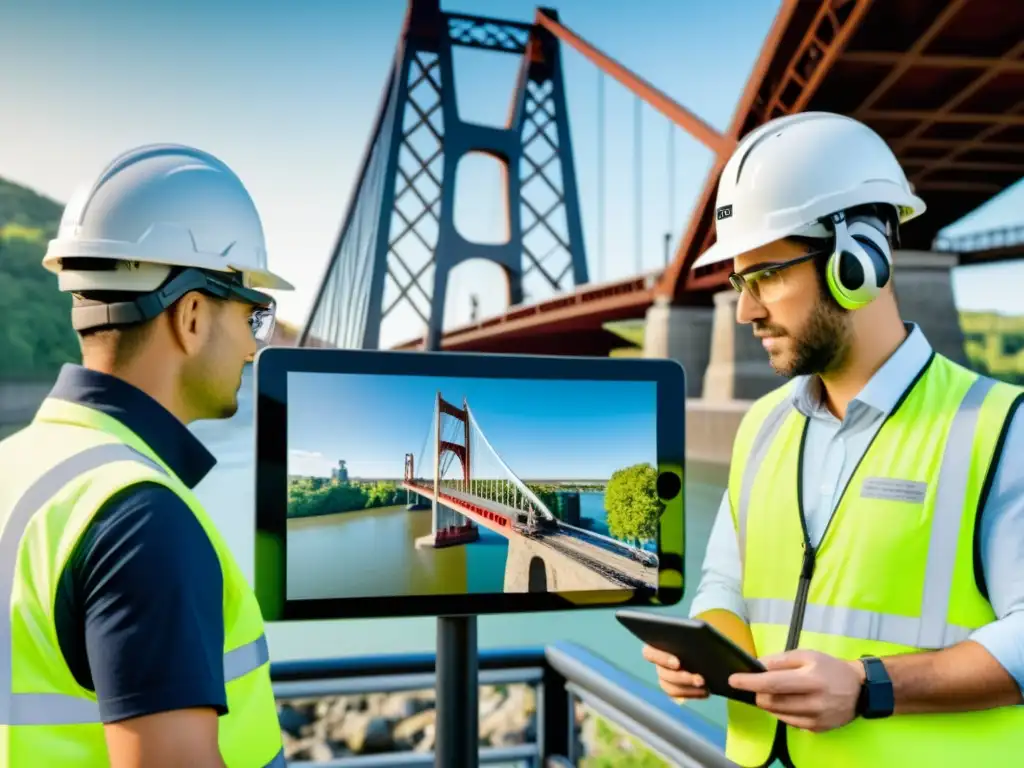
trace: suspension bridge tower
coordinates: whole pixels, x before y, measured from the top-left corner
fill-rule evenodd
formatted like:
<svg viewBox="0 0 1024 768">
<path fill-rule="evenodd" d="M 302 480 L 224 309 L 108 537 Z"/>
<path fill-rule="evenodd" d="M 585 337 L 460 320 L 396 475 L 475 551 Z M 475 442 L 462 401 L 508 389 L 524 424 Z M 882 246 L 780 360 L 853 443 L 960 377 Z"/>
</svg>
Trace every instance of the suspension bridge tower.
<svg viewBox="0 0 1024 768">
<path fill-rule="evenodd" d="M 479 539 L 478 527 L 470 520 L 445 506 L 440 499 L 444 470 L 444 460 L 449 453 L 458 459 L 462 469 L 461 478 L 457 478 L 444 490 L 449 493 L 470 493 L 471 487 L 470 461 L 471 457 L 471 431 L 468 404 L 464 398 L 462 409 L 445 400 L 439 390 L 436 395 L 435 410 L 436 415 L 434 449 L 434 490 L 432 504 L 432 530 L 435 547 L 448 546 L 467 543 Z M 443 428 L 445 414 L 461 424 L 462 443 L 446 440 Z"/>
<path fill-rule="evenodd" d="M 423 350 L 440 350 L 449 274 L 461 263 L 477 258 L 499 265 L 506 279 L 506 302 L 510 306 L 522 303 L 526 295 L 560 295 L 589 282 L 559 40 L 542 25 L 442 11 L 440 0 L 409 0 L 392 71 L 384 88 L 375 123 L 354 191 L 324 279 L 297 345 L 371 349 L 386 348 L 405 338 L 389 339 L 392 330 L 405 336 L 403 316 L 423 329 Z M 519 71 L 504 125 L 482 125 L 459 118 L 453 52 L 461 46 L 518 56 Z M 456 177 L 462 160 L 475 153 L 494 159 L 504 170 L 502 188 L 505 241 L 485 244 L 467 239 L 455 225 Z M 539 15 L 557 22 L 557 11 L 540 7 Z"/>
</svg>

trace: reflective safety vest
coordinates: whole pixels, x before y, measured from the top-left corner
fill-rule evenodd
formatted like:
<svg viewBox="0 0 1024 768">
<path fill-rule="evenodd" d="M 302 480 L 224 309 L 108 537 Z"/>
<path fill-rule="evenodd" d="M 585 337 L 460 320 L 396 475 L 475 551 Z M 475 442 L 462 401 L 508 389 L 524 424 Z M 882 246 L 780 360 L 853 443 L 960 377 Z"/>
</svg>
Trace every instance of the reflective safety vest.
<svg viewBox="0 0 1024 768">
<path fill-rule="evenodd" d="M 215 526 L 196 497 L 145 443 L 118 421 L 94 409 L 57 399 L 45 400 L 31 425 L 0 443 L 0 606 L 0 768 L 27 768 L 37 766 L 110 766 L 109 758 L 95 693 L 77 684 L 59 648 L 53 610 L 55 595 L 63 567 L 85 529 L 101 505 L 119 490 L 141 481 L 166 485 L 186 502 L 211 540 L 222 568 L 225 642 L 223 657 L 228 713 L 219 718 L 219 748 L 228 768 L 255 768 L 286 765 L 269 672 L 269 656 L 262 617 L 255 595 Z"/>
<path fill-rule="evenodd" d="M 888 656 L 949 647 L 996 618 L 976 581 L 974 543 L 976 517 L 984 502 L 986 479 L 1021 389 L 976 374 L 936 354 L 883 424 L 849 481 L 816 549 L 807 545 L 801 495 L 801 459 L 808 420 L 793 407 L 791 383 L 758 400 L 744 417 L 735 440 L 729 480 L 729 496 L 742 564 L 742 592 L 758 657 L 799 647 L 850 660 L 866 655 Z M 795 768 L 861 768 L 1019 765 L 1024 757 L 1024 706 L 950 714 L 894 715 L 872 721 L 857 717 L 847 725 L 821 734 L 790 727 L 755 706 L 728 700 L 727 757 L 742 766 L 761 766 L 787 755 Z M 772 750 L 778 732 L 779 751 Z"/>
</svg>

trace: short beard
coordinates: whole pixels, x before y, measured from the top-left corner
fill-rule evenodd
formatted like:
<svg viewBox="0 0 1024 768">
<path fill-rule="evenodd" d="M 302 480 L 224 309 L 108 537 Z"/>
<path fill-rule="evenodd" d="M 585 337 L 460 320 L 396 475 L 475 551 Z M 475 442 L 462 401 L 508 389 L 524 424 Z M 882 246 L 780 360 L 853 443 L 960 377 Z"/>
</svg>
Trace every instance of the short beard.
<svg viewBox="0 0 1024 768">
<path fill-rule="evenodd" d="M 808 375 L 825 374 L 841 366 L 849 350 L 849 314 L 823 297 L 815 306 L 804 329 L 797 336 L 781 328 L 769 325 L 754 326 L 756 331 L 789 336 L 794 344 L 794 357 L 789 365 L 783 366 L 770 356 L 769 361 L 775 371 L 786 378 Z"/>
</svg>

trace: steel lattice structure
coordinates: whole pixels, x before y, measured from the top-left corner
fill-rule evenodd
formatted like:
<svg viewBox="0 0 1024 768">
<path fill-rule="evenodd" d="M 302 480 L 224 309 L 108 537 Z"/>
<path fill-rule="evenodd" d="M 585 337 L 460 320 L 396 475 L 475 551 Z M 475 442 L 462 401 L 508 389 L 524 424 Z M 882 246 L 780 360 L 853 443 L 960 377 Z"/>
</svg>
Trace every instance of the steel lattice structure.
<svg viewBox="0 0 1024 768">
<path fill-rule="evenodd" d="M 410 0 L 399 48 L 383 94 L 371 140 L 346 217 L 299 345 L 357 348 L 378 348 L 382 321 L 399 310 L 411 310 L 425 326 L 423 349 L 439 349 L 448 278 L 452 269 L 468 259 L 481 258 L 500 264 L 507 278 L 509 305 L 523 302 L 525 280 L 534 276 L 556 295 L 588 282 L 588 277 L 558 41 L 541 26 L 440 11 L 439 0 Z M 520 55 L 522 62 L 506 127 L 490 127 L 462 121 L 457 110 L 452 55 L 455 45 Z M 455 178 L 459 161 L 471 151 L 490 155 L 505 167 L 508 239 L 500 244 L 472 243 L 457 231 L 454 220 Z"/>
</svg>

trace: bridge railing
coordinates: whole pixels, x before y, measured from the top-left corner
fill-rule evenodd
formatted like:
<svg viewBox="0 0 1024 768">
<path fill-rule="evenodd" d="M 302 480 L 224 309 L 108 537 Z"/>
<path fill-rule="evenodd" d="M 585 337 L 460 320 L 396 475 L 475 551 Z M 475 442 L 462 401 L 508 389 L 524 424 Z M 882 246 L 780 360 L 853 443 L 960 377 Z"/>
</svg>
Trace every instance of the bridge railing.
<svg viewBox="0 0 1024 768">
<path fill-rule="evenodd" d="M 535 768 L 574 765 L 585 755 L 578 710 L 580 706 L 629 735 L 671 765 L 731 768 L 735 765 L 724 756 L 724 729 L 643 683 L 596 654 L 574 643 L 560 643 L 544 648 L 479 651 L 480 686 L 528 686 L 534 703 L 523 737 L 506 746 L 481 746 L 480 765 L 505 764 Z M 317 726 L 294 718 L 293 702 L 320 701 L 316 706 L 328 710 L 340 697 L 435 690 L 435 654 L 413 654 L 279 662 L 272 664 L 271 673 L 281 713 L 282 729 L 294 739 L 317 729 L 326 734 L 332 728 L 344 730 L 345 723 Z M 349 755 L 344 747 L 334 752 L 327 744 L 314 760 L 289 759 L 289 765 L 315 765 L 319 768 L 367 768 L 371 766 L 411 766 L 435 764 L 430 736 L 412 749 Z M 429 701 L 418 714 L 425 714 L 424 723 L 432 723 Z M 432 725 L 426 724 L 423 729 L 432 733 Z M 357 719 L 366 715 L 355 710 Z"/>
<path fill-rule="evenodd" d="M 1013 247 L 1024 244 L 1024 225 L 1012 225 L 958 235 L 938 237 L 934 240 L 933 248 L 938 251 L 969 252 Z"/>
</svg>

